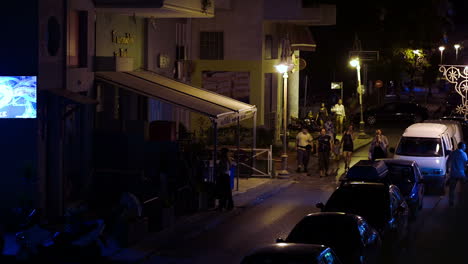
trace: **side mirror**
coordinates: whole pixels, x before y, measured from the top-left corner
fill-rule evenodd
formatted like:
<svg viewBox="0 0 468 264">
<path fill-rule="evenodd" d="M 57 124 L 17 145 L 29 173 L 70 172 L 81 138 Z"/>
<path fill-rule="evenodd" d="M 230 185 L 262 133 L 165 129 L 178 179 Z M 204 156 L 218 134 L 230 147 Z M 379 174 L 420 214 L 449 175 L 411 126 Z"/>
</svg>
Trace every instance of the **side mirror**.
<svg viewBox="0 0 468 264">
<path fill-rule="evenodd" d="M 390 153 L 394 154 L 395 152 L 395 148 L 394 147 L 390 147 L 389 150 Z"/>
<path fill-rule="evenodd" d="M 316 207 L 322 210 L 326 207 L 325 206 L 322 202 L 320 202 L 316 204 Z"/>
<path fill-rule="evenodd" d="M 283 243 L 286 241 L 282 238 L 277 238 L 276 241 L 276 243 Z"/>
</svg>

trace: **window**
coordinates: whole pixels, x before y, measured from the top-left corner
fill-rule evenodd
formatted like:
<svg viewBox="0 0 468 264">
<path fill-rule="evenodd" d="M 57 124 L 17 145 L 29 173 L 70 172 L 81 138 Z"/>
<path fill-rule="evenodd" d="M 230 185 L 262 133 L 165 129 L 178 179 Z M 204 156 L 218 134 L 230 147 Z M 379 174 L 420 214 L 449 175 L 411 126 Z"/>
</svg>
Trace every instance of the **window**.
<svg viewBox="0 0 468 264">
<path fill-rule="evenodd" d="M 441 140 L 437 138 L 429 138 L 407 137 L 402 137 L 396 151 L 396 155 L 408 156 L 431 157 L 438 157 L 442 156 L 442 149 Z"/>
<path fill-rule="evenodd" d="M 223 32 L 200 32 L 200 59 L 209 60 L 224 60 L 224 37 Z"/>
<path fill-rule="evenodd" d="M 88 13 L 85 11 L 81 11 L 73 10 L 69 12 L 68 25 L 67 53 L 67 65 L 73 67 L 87 67 L 87 41 Z"/>
<path fill-rule="evenodd" d="M 266 35 L 265 38 L 265 59 L 268 60 L 273 58 L 273 39 L 272 35 Z"/>
</svg>

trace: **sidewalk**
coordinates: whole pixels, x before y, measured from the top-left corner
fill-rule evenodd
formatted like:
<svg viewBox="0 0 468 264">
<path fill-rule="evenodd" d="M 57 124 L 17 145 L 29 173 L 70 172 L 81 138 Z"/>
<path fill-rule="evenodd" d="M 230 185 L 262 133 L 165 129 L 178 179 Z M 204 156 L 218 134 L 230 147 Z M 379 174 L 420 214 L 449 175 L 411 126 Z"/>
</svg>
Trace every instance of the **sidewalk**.
<svg viewBox="0 0 468 264">
<path fill-rule="evenodd" d="M 111 247 L 104 254 L 110 257 L 111 261 L 121 263 L 141 263 L 168 246 L 175 246 L 181 242 L 198 236 L 224 223 L 233 217 L 240 214 L 246 209 L 253 206 L 283 190 L 291 185 L 293 181 L 286 179 L 264 178 L 240 178 L 239 183 L 239 190 L 236 190 L 237 181 L 234 182 L 233 198 L 235 207 L 232 211 L 223 211 L 221 212 L 213 210 L 201 211 L 189 216 L 182 217 L 176 221 L 174 225 L 161 231 L 153 233 L 149 233 L 138 243 L 128 248 Z"/>
</svg>

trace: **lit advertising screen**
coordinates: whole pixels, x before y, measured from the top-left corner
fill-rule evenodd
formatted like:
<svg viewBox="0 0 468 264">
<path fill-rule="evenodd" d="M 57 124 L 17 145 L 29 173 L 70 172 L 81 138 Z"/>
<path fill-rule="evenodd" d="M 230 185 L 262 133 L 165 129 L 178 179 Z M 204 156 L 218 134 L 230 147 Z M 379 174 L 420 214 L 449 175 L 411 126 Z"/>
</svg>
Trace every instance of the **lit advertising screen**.
<svg viewBox="0 0 468 264">
<path fill-rule="evenodd" d="M 36 118 L 36 107 L 37 99 L 36 95 L 37 91 L 37 76 L 0 76 L 0 118 Z"/>
</svg>

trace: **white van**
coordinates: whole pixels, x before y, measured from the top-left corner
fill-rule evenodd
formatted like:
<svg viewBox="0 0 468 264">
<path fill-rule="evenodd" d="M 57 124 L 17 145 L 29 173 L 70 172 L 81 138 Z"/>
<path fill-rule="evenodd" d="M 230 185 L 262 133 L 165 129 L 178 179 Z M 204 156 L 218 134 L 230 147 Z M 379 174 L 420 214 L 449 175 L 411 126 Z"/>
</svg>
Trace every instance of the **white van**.
<svg viewBox="0 0 468 264">
<path fill-rule="evenodd" d="M 425 120 L 424 123 L 434 123 L 445 124 L 448 128 L 450 136 L 451 136 L 452 144 L 455 150 L 458 144 L 458 143 L 463 141 L 464 137 L 462 128 L 461 124 L 457 121 L 451 120 Z"/>
<path fill-rule="evenodd" d="M 449 130 L 446 124 L 430 123 L 416 123 L 407 127 L 400 139 L 394 154 L 394 159 L 400 159 L 413 160 L 417 162 L 419 166 L 425 182 L 429 184 L 434 184 L 439 192 L 443 194 L 445 187 L 445 183 L 447 168 L 447 160 L 451 151 L 456 148 L 453 144 Z"/>
</svg>

